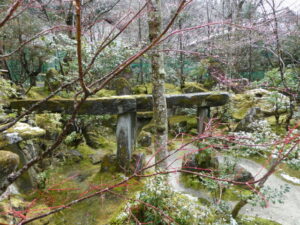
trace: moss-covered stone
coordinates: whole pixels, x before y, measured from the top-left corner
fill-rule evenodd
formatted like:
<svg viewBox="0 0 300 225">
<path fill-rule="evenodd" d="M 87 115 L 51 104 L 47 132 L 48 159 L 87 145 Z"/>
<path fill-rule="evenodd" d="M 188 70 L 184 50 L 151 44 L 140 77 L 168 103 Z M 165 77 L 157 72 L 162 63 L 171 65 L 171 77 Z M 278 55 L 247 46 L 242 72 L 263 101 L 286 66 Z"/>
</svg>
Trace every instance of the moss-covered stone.
<svg viewBox="0 0 300 225">
<path fill-rule="evenodd" d="M 147 147 L 151 146 L 152 142 L 152 136 L 150 132 L 142 131 L 139 135 L 138 140 L 138 144 L 143 147 Z"/>
<path fill-rule="evenodd" d="M 121 78 L 114 79 L 113 84 L 113 86 L 115 90 L 117 95 L 127 95 L 131 94 L 132 90 L 131 92 L 131 86 L 127 79 L 123 78 L 125 77 L 119 77 Z"/>
<path fill-rule="evenodd" d="M 183 93 L 192 93 L 205 92 L 209 91 L 207 89 L 203 87 L 204 86 L 200 84 L 195 82 L 186 82 L 183 89 L 182 90 Z"/>
<path fill-rule="evenodd" d="M 62 125 L 61 118 L 62 120 L 61 114 L 55 113 L 46 113 L 42 114 L 36 114 L 35 117 L 35 121 L 37 125 L 38 126 L 46 131 L 46 138 L 55 139 L 59 134 L 62 130 Z"/>
<path fill-rule="evenodd" d="M 196 116 L 178 115 L 180 116 L 174 116 L 170 118 L 169 119 L 169 128 L 171 133 L 175 134 L 185 132 L 183 133 L 187 133 L 189 132 L 193 129 L 197 129 L 197 121 Z"/>
<path fill-rule="evenodd" d="M 7 177 L 10 174 L 16 169 L 19 164 L 19 156 L 16 154 L 9 151 L 0 150 L 0 183 L 2 183 Z"/>
<path fill-rule="evenodd" d="M 26 123 L 17 122 L 13 127 L 12 127 L 0 134 L 0 147 L 3 147 L 9 144 L 12 144 L 20 142 L 19 141 L 32 139 L 38 137 L 45 135 L 46 131 L 45 130 L 38 127 L 33 127 Z"/>
<path fill-rule="evenodd" d="M 245 92 L 242 94 L 233 95 L 231 99 L 232 109 L 232 114 L 233 118 L 240 120 L 245 117 L 250 108 L 256 107 L 260 108 L 260 109 L 265 116 L 270 116 L 276 114 L 275 110 L 277 110 L 277 113 L 281 114 L 285 113 L 288 103 L 288 98 L 280 93 L 274 91 L 270 91 L 263 89 L 254 89 Z M 275 104 L 278 104 L 278 108 L 276 109 Z"/>
</svg>

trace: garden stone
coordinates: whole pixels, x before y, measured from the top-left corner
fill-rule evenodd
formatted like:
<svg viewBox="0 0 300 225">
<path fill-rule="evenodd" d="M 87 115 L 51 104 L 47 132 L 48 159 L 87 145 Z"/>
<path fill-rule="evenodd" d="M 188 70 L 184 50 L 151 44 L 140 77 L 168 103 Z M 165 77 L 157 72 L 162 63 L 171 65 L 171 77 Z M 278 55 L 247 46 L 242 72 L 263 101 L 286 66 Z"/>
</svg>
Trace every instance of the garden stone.
<svg viewBox="0 0 300 225">
<path fill-rule="evenodd" d="M 0 151 L 0 184 L 6 179 L 8 175 L 15 171 L 19 164 L 20 160 L 18 155 L 9 151 L 1 150 Z"/>
<path fill-rule="evenodd" d="M 143 147 L 150 147 L 152 143 L 152 136 L 150 132 L 148 132 L 142 131 L 139 135 L 138 140 L 138 144 Z"/>
</svg>

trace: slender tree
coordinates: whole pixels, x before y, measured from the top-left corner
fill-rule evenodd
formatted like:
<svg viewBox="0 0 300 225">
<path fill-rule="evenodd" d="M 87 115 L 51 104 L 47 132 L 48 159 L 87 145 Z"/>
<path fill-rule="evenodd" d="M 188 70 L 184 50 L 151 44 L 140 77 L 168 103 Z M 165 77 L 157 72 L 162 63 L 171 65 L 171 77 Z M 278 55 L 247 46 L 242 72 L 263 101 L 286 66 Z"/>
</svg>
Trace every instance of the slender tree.
<svg viewBox="0 0 300 225">
<path fill-rule="evenodd" d="M 166 154 L 167 150 L 167 143 L 168 139 L 167 135 L 168 133 L 167 118 L 167 108 L 165 94 L 165 75 L 163 53 L 159 51 L 161 47 L 158 46 L 150 55 L 152 70 L 153 97 L 153 117 L 155 125 L 154 147 L 156 154 L 156 162 L 157 162 L 164 158 Z M 148 24 L 149 26 L 149 38 L 150 42 L 156 39 L 160 35 L 162 28 L 161 5 L 161 0 L 150 0 L 149 3 Z M 159 164 L 155 167 L 162 169 L 166 167 L 166 162 L 164 161 Z"/>
</svg>

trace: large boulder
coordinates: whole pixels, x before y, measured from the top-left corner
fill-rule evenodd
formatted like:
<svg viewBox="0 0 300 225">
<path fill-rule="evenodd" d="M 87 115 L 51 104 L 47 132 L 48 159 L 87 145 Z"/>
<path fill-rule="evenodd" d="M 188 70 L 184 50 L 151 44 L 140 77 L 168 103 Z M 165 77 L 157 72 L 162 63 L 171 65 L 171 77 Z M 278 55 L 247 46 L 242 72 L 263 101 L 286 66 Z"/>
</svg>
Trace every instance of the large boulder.
<svg viewBox="0 0 300 225">
<path fill-rule="evenodd" d="M 20 160 L 18 155 L 9 151 L 0 150 L 0 184 L 6 179 L 8 175 L 15 171 L 19 164 Z"/>
<path fill-rule="evenodd" d="M 45 130 L 38 127 L 34 127 L 26 123 L 17 122 L 13 127 L 12 127 L 0 134 L 0 148 L 8 145 L 17 143 L 21 141 L 28 140 L 45 135 L 46 131 Z"/>
<path fill-rule="evenodd" d="M 264 116 L 270 116 L 275 114 L 276 110 L 281 114 L 286 112 L 289 101 L 288 97 L 276 91 L 270 91 L 261 88 L 257 89 L 254 89 L 247 91 L 242 94 L 231 95 L 231 100 L 232 108 L 231 106 L 232 114 L 233 118 L 240 120 L 244 118 L 247 114 L 250 109 L 255 107 L 259 108 Z M 275 108 L 277 104 L 277 109 Z"/>
</svg>

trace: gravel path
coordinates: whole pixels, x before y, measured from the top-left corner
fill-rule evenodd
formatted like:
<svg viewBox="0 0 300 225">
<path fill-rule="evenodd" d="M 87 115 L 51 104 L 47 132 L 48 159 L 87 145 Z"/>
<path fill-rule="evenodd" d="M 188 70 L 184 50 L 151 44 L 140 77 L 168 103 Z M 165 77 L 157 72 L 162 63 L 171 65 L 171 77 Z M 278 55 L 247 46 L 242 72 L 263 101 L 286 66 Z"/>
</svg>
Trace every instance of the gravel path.
<svg viewBox="0 0 300 225">
<path fill-rule="evenodd" d="M 271 175 L 265 184 L 273 188 L 278 188 L 282 185 L 288 184 L 290 187 L 290 191 L 286 193 L 284 199 L 285 199 L 284 204 L 274 204 L 270 202 L 268 208 L 262 208 L 259 206 L 254 207 L 248 204 L 241 211 L 241 213 L 246 215 L 253 216 L 257 216 L 263 218 L 272 220 L 282 224 L 283 225 L 300 225 L 300 186 L 289 184 L 274 175 Z M 210 197 L 203 193 L 193 189 L 184 187 L 184 185 L 179 182 L 179 173 L 172 173 L 169 177 L 169 181 L 174 190 L 180 192 L 186 193 L 191 195 L 195 197 L 199 197 L 211 200 Z M 264 175 L 266 171 L 261 165 L 253 161 L 247 159 L 239 158 L 238 163 L 254 175 L 256 179 Z M 196 150 L 196 147 L 190 144 L 185 151 L 181 151 L 171 156 L 168 161 L 170 165 L 170 169 L 172 168 L 177 169 L 181 167 L 182 159 L 183 152 L 187 153 Z M 219 156 L 220 160 L 224 157 Z M 232 206 L 235 202 L 231 202 Z"/>
</svg>

